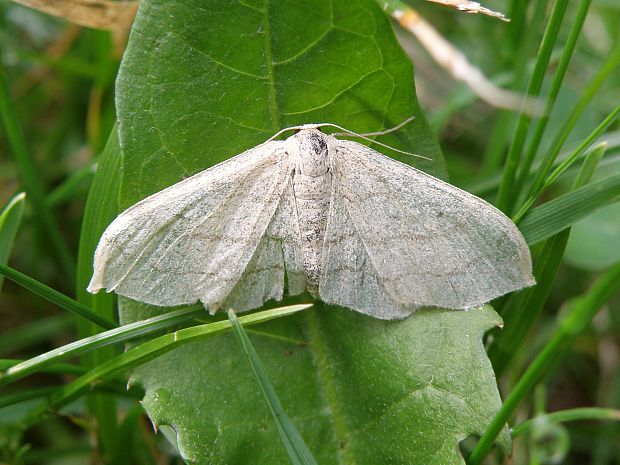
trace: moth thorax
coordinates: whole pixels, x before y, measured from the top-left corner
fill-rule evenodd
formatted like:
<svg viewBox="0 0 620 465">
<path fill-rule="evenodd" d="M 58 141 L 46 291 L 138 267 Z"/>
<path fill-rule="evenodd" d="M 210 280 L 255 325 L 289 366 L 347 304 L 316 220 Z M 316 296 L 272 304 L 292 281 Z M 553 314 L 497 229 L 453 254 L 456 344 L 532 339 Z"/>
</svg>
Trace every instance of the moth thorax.
<svg viewBox="0 0 620 465">
<path fill-rule="evenodd" d="M 296 166 L 299 173 L 307 176 L 316 177 L 325 175 L 329 170 L 329 163 L 330 137 L 315 129 L 310 129 L 301 131 L 287 140 L 289 143 L 288 152 L 296 161 Z"/>
</svg>

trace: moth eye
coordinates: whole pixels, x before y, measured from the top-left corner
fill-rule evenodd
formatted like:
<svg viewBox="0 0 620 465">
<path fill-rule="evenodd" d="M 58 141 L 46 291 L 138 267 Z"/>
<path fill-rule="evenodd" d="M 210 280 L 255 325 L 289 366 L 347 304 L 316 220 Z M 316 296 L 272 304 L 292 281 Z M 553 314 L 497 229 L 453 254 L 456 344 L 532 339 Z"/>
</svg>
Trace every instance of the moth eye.
<svg viewBox="0 0 620 465">
<path fill-rule="evenodd" d="M 327 150 L 327 144 L 324 137 L 320 134 L 316 133 L 312 133 L 310 136 L 310 140 L 312 147 L 312 148 L 315 153 L 319 153 L 324 151 Z"/>
</svg>

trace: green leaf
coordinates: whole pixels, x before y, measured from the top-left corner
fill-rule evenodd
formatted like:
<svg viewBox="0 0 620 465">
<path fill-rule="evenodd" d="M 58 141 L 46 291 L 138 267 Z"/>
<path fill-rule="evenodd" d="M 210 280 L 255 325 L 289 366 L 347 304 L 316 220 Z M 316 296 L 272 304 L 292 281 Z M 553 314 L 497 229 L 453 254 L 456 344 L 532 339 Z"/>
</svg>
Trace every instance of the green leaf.
<svg viewBox="0 0 620 465">
<path fill-rule="evenodd" d="M 399 132 L 381 137 L 383 143 L 432 158 L 430 162 L 399 154 L 388 154 L 444 178 L 443 160 L 415 97 L 411 64 L 396 42 L 389 22 L 374 0 L 281 2 L 151 1 L 142 1 L 118 78 L 117 94 L 120 140 L 123 151 L 120 204 L 123 208 L 154 192 L 266 140 L 282 127 L 309 122 L 332 122 L 357 132 L 369 132 L 391 127 L 414 115 L 414 122 Z M 470 434 L 480 434 L 500 404 L 495 380 L 481 342 L 482 333 L 500 321 L 490 306 L 467 312 L 432 310 L 421 311 L 404 321 L 382 322 L 344 309 L 317 305 L 316 309 L 251 330 L 252 339 L 286 411 L 303 436 L 319 464 L 463 463 L 457 443 Z M 135 370 L 132 379 L 146 389 L 144 404 L 155 425 L 172 425 L 182 455 L 198 463 L 271 464 L 288 462 L 271 415 L 232 335 L 223 335 L 182 347 Z M 124 324 L 162 312 L 121 298 L 120 318 Z M 510 437 L 505 430 L 500 443 L 507 449 Z"/>
<path fill-rule="evenodd" d="M 0 264 L 6 265 L 8 262 L 16 234 L 22 219 L 25 202 L 25 193 L 19 193 L 10 200 L 0 214 Z M 4 277 L 0 275 L 0 290 L 1 292 Z"/>
<path fill-rule="evenodd" d="M 285 409 L 320 464 L 354 463 L 431 464 L 462 463 L 457 446 L 458 442 L 469 434 L 480 434 L 500 404 L 492 371 L 481 342 L 482 333 L 501 321 L 489 306 L 466 312 L 440 310 L 421 310 L 406 320 L 394 322 L 379 321 L 344 309 L 333 309 L 318 305 L 303 314 L 269 323 L 249 332 Z M 188 345 L 135 370 L 132 380 L 142 385 L 146 392 L 143 404 L 154 424 L 173 425 L 183 455 L 198 463 L 270 464 L 287 462 L 285 451 L 279 440 L 276 426 L 242 354 L 231 336 L 218 336 L 211 340 Z M 506 430 L 500 444 L 508 448 L 509 441 Z"/>
<path fill-rule="evenodd" d="M 534 209 L 519 223 L 519 227 L 529 245 L 533 245 L 554 235 L 572 225 L 596 210 L 614 201 L 620 194 L 620 174 L 615 174 L 588 184 L 580 188 L 560 196 Z"/>
<path fill-rule="evenodd" d="M 266 3 L 253 1 L 223 6 L 220 1 L 146 1 L 141 5 L 118 77 L 117 99 L 120 137 L 124 153 L 120 203 L 123 209 L 185 177 L 261 143 L 283 127 L 312 122 L 331 122 L 357 132 L 370 132 L 392 127 L 414 114 L 417 118 L 403 131 L 382 138 L 382 142 L 432 158 L 432 162 L 401 155 L 396 157 L 441 177 L 445 173 L 440 153 L 415 97 L 411 64 L 395 41 L 389 23 L 376 4 L 370 0 L 331 3 L 324 0 Z"/>
</svg>

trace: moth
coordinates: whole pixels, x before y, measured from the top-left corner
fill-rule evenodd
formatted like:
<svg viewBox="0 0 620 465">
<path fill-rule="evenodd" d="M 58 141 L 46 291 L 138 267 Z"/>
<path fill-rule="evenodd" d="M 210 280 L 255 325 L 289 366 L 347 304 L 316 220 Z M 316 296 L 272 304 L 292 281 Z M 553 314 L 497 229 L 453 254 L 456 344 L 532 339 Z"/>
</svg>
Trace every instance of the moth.
<svg viewBox="0 0 620 465">
<path fill-rule="evenodd" d="M 326 303 L 348 308 L 376 318 L 389 320 L 405 318 L 417 309 L 428 306 L 461 309 L 477 306 L 504 294 L 533 284 L 529 249 L 514 223 L 489 203 L 436 178 L 386 156 L 358 142 L 339 139 L 318 130 L 321 125 L 296 126 L 298 132 L 285 140 L 270 140 L 142 200 L 119 215 L 103 233 L 94 256 L 94 273 L 87 290 L 93 293 L 103 289 L 149 304 L 168 307 L 202 302 L 211 313 L 222 307 L 245 311 L 261 307 L 265 301 L 306 292 Z"/>
</svg>

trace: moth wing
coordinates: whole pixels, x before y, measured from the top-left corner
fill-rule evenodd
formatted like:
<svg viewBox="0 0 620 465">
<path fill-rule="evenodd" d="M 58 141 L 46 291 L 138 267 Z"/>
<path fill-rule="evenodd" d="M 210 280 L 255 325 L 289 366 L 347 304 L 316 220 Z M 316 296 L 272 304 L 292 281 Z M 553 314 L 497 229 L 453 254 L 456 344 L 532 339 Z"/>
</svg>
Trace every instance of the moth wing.
<svg viewBox="0 0 620 465">
<path fill-rule="evenodd" d="M 260 244 L 289 183 L 291 171 L 283 141 L 272 141 L 258 146 L 180 182 L 137 203 L 118 216 L 105 231 L 95 252 L 94 273 L 88 288 L 91 293 L 103 288 L 145 303 L 162 306 L 173 306 L 193 303 L 199 300 L 213 309 L 223 302 L 240 279 Z"/>
<path fill-rule="evenodd" d="M 414 311 L 416 307 L 397 302 L 393 297 L 375 266 L 363 241 L 351 217 L 343 195 L 338 184 L 334 181 L 333 186 L 330 209 L 322 254 L 321 273 L 319 285 L 319 297 L 326 303 L 344 306 L 374 317 L 384 319 L 402 319 Z"/>
<path fill-rule="evenodd" d="M 482 304 L 504 294 L 533 284 L 529 250 L 522 236 L 512 221 L 490 204 L 449 184 L 378 153 L 368 147 L 352 141 L 339 141 L 333 158 L 335 187 L 333 203 L 345 206 L 351 224 L 347 226 L 331 215 L 326 232 L 327 253 L 324 259 L 332 269 L 341 258 L 328 249 L 329 241 L 338 236 L 337 229 L 347 227 L 359 240 L 369 260 L 367 273 L 373 273 L 377 282 L 382 284 L 396 308 L 412 311 L 419 306 L 434 306 L 462 309 Z"/>
<path fill-rule="evenodd" d="M 303 254 L 300 242 L 301 237 L 292 184 L 289 179 L 288 185 L 284 192 L 274 215 L 267 229 L 243 274 L 226 300 L 223 305 L 241 311 L 260 307 L 263 302 L 272 299 L 281 300 L 286 286 L 288 295 L 298 295 L 306 290 L 306 277 L 303 267 Z"/>
</svg>

